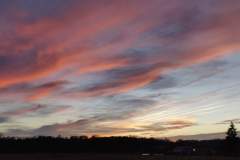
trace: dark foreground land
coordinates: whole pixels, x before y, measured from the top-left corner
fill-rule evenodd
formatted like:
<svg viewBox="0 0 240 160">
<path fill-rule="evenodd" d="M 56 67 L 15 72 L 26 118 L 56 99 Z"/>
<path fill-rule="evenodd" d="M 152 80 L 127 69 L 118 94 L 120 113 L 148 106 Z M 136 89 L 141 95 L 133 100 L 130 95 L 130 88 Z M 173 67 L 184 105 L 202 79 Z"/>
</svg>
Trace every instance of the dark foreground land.
<svg viewBox="0 0 240 160">
<path fill-rule="evenodd" d="M 83 136 L 79 137 L 71 137 L 67 138 L 61 137 L 47 137 L 42 136 L 38 137 L 25 138 L 5 137 L 0 138 L 0 160 L 240 160 L 240 139 L 236 139 L 236 141 L 232 141 L 217 139 L 219 140 L 189 141 L 185 141 L 181 140 L 174 142 L 165 139 L 165 140 L 150 138 L 124 137 L 92 137 L 88 138 Z"/>
<path fill-rule="evenodd" d="M 62 153 L 71 155 L 78 154 L 97 155 L 104 154 L 111 155 L 115 154 L 120 155 L 141 155 L 141 153 L 148 153 L 152 155 L 172 155 L 205 156 L 236 156 L 240 157 L 240 138 L 235 141 L 218 140 L 190 141 L 184 141 L 180 140 L 176 142 L 165 140 L 150 138 L 123 137 L 90 137 L 92 138 L 84 137 L 72 137 L 68 138 L 58 137 L 46 137 L 40 136 L 42 137 L 21 138 L 7 137 L 0 138 L 0 154 L 9 154 L 7 155 L 16 154 L 34 154 L 42 153 L 43 155 L 47 153 L 51 154 L 58 153 Z"/>
<path fill-rule="evenodd" d="M 141 155 L 135 154 L 1 154 L 0 157 L 1 160 L 240 160 L 240 158 L 238 157 L 220 157 L 214 156 L 210 157 L 198 156 L 173 156 L 153 155 Z"/>
</svg>

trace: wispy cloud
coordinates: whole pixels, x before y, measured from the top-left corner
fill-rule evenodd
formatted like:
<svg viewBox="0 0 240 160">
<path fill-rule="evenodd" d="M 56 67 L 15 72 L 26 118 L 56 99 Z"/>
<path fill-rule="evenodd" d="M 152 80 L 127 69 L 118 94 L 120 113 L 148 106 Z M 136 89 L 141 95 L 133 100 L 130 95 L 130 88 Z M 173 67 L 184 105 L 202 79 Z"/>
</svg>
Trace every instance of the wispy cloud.
<svg viewBox="0 0 240 160">
<path fill-rule="evenodd" d="M 45 105 L 39 105 L 26 108 L 20 104 L 45 104 L 49 107 L 58 106 L 73 106 L 78 109 L 79 115 L 74 115 L 76 120 L 80 117 L 90 117 L 91 123 L 99 116 L 95 109 L 107 106 L 111 109 L 121 112 L 120 118 L 126 112 L 125 118 L 139 115 L 146 106 L 157 105 L 157 96 L 151 99 L 145 97 L 146 92 L 152 92 L 156 95 L 161 95 L 160 91 L 178 88 L 178 78 L 187 76 L 183 74 L 176 77 L 171 76 L 172 72 L 199 64 L 209 62 L 221 57 L 236 54 L 240 51 L 240 22 L 238 21 L 240 13 L 240 2 L 232 0 L 228 1 L 220 0 L 200 1 L 185 0 L 181 1 L 175 0 L 170 1 L 166 0 L 134 0 L 130 1 L 108 0 L 97 0 L 89 1 L 85 0 L 55 1 L 50 2 L 46 0 L 35 2 L 27 0 L 9 2 L 5 1 L 0 1 L 0 99 L 8 102 L 9 111 L 3 108 L 4 115 L 9 116 L 22 115 L 41 110 Z M 190 85 L 215 75 L 223 70 L 206 71 L 209 67 L 195 72 L 204 72 L 201 76 L 185 83 L 185 87 L 191 87 Z M 163 129 L 173 129 L 189 127 L 194 124 L 181 123 L 180 124 L 158 124 Z M 116 97 L 122 95 L 134 95 L 135 98 L 124 99 L 112 101 L 106 101 L 110 97 Z M 124 132 L 129 129 L 109 126 L 105 130 Z M 111 121 L 117 117 L 117 111 L 105 116 Z M 157 130 L 157 123 L 140 129 Z M 20 103 L 18 109 L 11 110 L 13 101 Z M 90 103 L 95 104 L 101 100 L 101 106 L 88 107 Z M 53 129 L 47 123 L 43 129 L 35 130 L 40 132 L 46 129 Z M 67 124 L 56 124 L 53 128 L 64 128 Z M 189 96 L 198 89 L 195 89 L 183 96 Z M 65 112 L 66 107 L 55 111 Z M 69 125 L 82 124 L 83 120 Z M 100 120 L 105 121 L 102 113 Z M 90 133 L 95 132 L 93 126 Z M 87 112 L 81 110 L 87 107 Z M 137 128 L 130 129 L 138 132 Z M 223 64 L 214 64 L 215 67 Z M 3 122 L 7 120 L 3 118 Z M 124 105 L 129 107 L 122 107 Z"/>
<path fill-rule="evenodd" d="M 78 135 L 103 135 L 107 136 L 112 135 L 121 135 L 134 134 L 159 133 L 157 134 L 171 130 L 176 130 L 185 128 L 190 127 L 196 125 L 196 123 L 188 121 L 171 121 L 155 123 L 150 125 L 143 126 L 129 127 L 121 127 L 107 126 L 100 123 L 97 117 L 94 118 L 90 119 L 81 119 L 77 121 L 64 123 L 65 124 L 56 124 L 43 126 L 39 128 L 30 130 L 9 130 L 7 134 L 10 135 L 19 136 L 40 135 L 49 135 L 56 136 L 59 134 L 61 134 L 65 136 Z M 15 133 L 17 132 L 18 134 Z"/>
<path fill-rule="evenodd" d="M 35 112 L 39 110 L 48 107 L 44 105 L 35 105 L 35 106 L 23 108 L 18 109 L 14 110 L 1 113 L 1 115 L 8 116 L 19 116 L 24 115 L 26 114 Z"/>
<path fill-rule="evenodd" d="M 217 123 L 218 124 L 230 124 L 232 122 L 236 124 L 240 124 L 240 118 L 234 118 L 236 119 L 231 119 L 222 121 Z"/>
<path fill-rule="evenodd" d="M 17 8 L 21 11 L 26 12 L 15 21 L 17 28 L 13 27 L 8 28 L 10 34 L 6 35 L 2 32 L 4 40 L 1 49 L 1 84 L 2 86 L 46 77 L 71 66 L 78 66 L 80 72 L 90 72 L 134 65 L 134 63 L 129 64 L 112 59 L 109 63 L 104 57 L 115 56 L 120 53 L 125 52 L 133 48 L 137 48 L 146 54 L 152 55 L 146 58 L 145 63 L 154 63 L 154 67 L 149 71 L 143 71 L 143 73 L 148 75 L 143 78 L 134 74 L 128 76 L 129 80 L 129 84 L 123 85 L 118 90 L 126 91 L 144 86 L 157 78 L 164 70 L 193 64 L 209 60 L 218 56 L 223 55 L 238 49 L 238 25 L 237 19 L 238 5 L 231 5 L 222 1 L 218 3 L 200 2 L 195 4 L 191 2 L 186 6 L 182 6 L 179 2 L 175 1 L 167 5 L 160 10 L 153 6 L 161 5 L 165 1 L 153 1 L 139 11 L 135 9 L 136 2 L 134 1 L 128 3 L 115 1 L 105 5 L 104 11 L 101 7 L 102 3 L 80 2 L 76 2 L 75 7 L 69 7 L 69 12 L 65 15 L 59 11 L 58 16 L 55 13 L 51 16 L 47 17 L 42 13 L 35 13 L 39 16 L 30 15 L 31 10 L 24 10 L 24 8 Z M 98 45 L 115 35 L 107 31 L 117 30 L 123 34 L 121 39 L 102 45 Z M 85 10 L 78 10 L 84 6 L 92 10 L 97 10 L 92 12 Z M 144 6 L 146 1 L 137 2 L 137 7 Z M 168 15 L 172 14 L 167 22 L 163 15 Z M 140 16 L 144 13 L 148 13 L 145 18 Z M 99 15 L 103 16 L 108 15 L 103 19 L 99 19 Z M 145 50 L 148 48 L 155 48 L 153 51 Z M 167 32 L 166 28 L 174 28 Z M 139 42 L 142 46 L 134 45 Z M 156 18 L 162 20 L 157 23 Z M 211 5 L 214 9 L 208 10 Z M 138 39 L 144 36 L 148 38 Z M 149 52 L 155 52 L 155 54 L 149 54 Z M 103 57 L 101 53 L 107 53 Z M 149 43 L 144 41 L 150 39 Z M 63 17 L 61 20 L 56 17 Z M 92 25 L 93 22 L 99 25 Z M 116 61 L 113 66 L 112 61 Z M 81 21 L 77 20 L 81 17 Z M 113 92 L 117 89 L 113 88 Z M 36 19 L 28 20 L 32 18 Z"/>
<path fill-rule="evenodd" d="M 197 125 L 197 123 L 195 122 L 190 121 L 178 120 L 173 120 L 175 121 L 170 121 L 158 122 L 150 125 L 142 126 L 142 128 L 144 128 L 146 130 L 153 131 L 157 131 L 155 132 L 160 131 L 158 132 L 172 130 L 181 129 Z"/>
</svg>

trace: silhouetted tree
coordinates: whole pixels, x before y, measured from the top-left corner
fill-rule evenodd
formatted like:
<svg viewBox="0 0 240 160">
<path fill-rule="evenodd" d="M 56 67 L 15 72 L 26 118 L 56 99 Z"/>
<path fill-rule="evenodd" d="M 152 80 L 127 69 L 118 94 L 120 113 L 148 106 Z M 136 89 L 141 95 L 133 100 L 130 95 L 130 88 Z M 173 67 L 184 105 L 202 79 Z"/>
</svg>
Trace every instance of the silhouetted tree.
<svg viewBox="0 0 240 160">
<path fill-rule="evenodd" d="M 236 141 L 238 139 L 237 136 L 237 128 L 236 130 L 235 126 L 233 122 L 231 122 L 230 126 L 226 134 L 227 134 L 226 139 L 226 140 L 231 141 Z"/>
<path fill-rule="evenodd" d="M 236 155 L 237 151 L 238 146 L 237 148 L 238 139 L 237 134 L 237 128 L 236 130 L 235 126 L 233 122 L 231 122 L 230 126 L 227 131 L 226 136 L 226 141 L 225 150 L 227 154 L 232 156 L 235 155 Z"/>
</svg>

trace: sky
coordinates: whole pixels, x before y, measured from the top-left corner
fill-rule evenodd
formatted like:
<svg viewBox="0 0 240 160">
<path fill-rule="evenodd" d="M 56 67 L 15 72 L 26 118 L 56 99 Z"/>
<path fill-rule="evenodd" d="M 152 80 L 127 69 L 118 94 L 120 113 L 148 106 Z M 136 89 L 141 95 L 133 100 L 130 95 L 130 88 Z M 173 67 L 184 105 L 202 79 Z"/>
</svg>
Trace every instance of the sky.
<svg viewBox="0 0 240 160">
<path fill-rule="evenodd" d="M 40 135 L 55 136 L 59 135 L 66 136 L 92 135 L 105 136 L 120 136 L 173 137 L 183 135 L 204 135 L 225 132 L 231 120 L 240 128 L 240 32 L 240 1 L 236 0 L 96 0 L 0 0 L 0 132 L 8 136 L 35 136 Z"/>
</svg>

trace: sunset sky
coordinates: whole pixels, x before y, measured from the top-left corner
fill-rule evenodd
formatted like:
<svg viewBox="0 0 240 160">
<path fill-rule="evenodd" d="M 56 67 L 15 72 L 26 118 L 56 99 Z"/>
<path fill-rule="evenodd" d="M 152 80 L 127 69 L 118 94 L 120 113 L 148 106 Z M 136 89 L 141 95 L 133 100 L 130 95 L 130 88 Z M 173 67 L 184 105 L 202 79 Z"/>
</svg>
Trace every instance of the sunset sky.
<svg viewBox="0 0 240 160">
<path fill-rule="evenodd" d="M 225 132 L 231 120 L 236 123 L 236 127 L 240 127 L 240 0 L 234 0 L 73 0 L 0 0 L 0 132 L 5 135 L 14 136 L 58 135 L 69 136 L 77 135 L 122 136 L 171 137 L 181 135 L 191 135 L 217 133 Z"/>
</svg>

